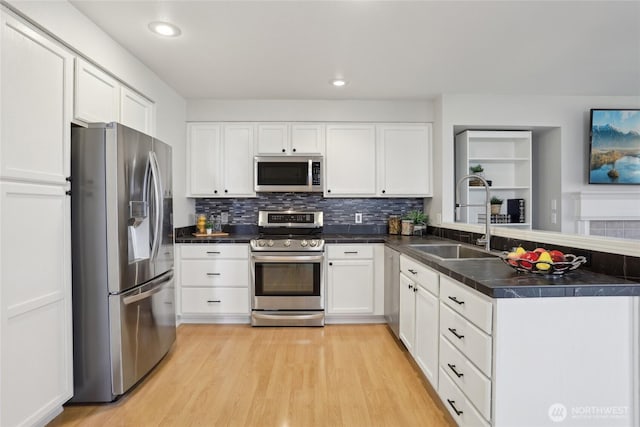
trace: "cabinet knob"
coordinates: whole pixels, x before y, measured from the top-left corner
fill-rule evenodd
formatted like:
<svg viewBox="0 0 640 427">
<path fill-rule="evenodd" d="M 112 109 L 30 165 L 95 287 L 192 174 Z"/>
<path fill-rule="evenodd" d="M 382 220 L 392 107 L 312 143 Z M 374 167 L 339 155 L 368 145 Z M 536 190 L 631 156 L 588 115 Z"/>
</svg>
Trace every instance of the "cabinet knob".
<svg viewBox="0 0 640 427">
<path fill-rule="evenodd" d="M 226 189 L 223 191 L 226 193 L 228 193 L 228 190 Z"/>
<path fill-rule="evenodd" d="M 417 286 L 414 286 L 414 290 L 413 288 L 414 293 L 418 291 L 418 290 Z"/>
<path fill-rule="evenodd" d="M 329 262 L 329 266 L 332 266 L 334 264 L 331 262 Z"/>
<path fill-rule="evenodd" d="M 386 190 L 382 190 L 382 194 L 385 194 L 386 192 Z"/>
<path fill-rule="evenodd" d="M 294 152 L 296 152 L 296 149 L 294 148 L 291 150 Z"/>
<path fill-rule="evenodd" d="M 327 193 L 331 193 L 331 190 L 329 189 L 328 188 Z"/>
<path fill-rule="evenodd" d="M 408 289 L 413 289 L 413 287 L 410 283 L 408 286 Z"/>
<path fill-rule="evenodd" d="M 287 151 L 283 148 L 282 151 L 284 153 Z"/>
</svg>

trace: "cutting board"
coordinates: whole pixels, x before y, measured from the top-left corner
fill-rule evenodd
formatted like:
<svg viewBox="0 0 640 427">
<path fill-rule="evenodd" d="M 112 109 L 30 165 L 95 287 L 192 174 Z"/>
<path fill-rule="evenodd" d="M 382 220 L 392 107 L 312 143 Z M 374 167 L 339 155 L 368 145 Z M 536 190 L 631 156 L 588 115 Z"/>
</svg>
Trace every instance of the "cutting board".
<svg viewBox="0 0 640 427">
<path fill-rule="evenodd" d="M 214 232 L 209 234 L 203 233 L 191 233 L 196 237 L 212 237 L 229 236 L 229 233 L 223 232 Z"/>
</svg>

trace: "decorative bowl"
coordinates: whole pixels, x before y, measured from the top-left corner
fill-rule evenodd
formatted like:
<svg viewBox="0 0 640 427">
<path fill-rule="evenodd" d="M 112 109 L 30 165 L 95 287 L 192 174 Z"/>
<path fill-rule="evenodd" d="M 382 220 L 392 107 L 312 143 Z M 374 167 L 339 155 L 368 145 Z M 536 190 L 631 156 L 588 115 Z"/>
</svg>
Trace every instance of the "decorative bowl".
<svg viewBox="0 0 640 427">
<path fill-rule="evenodd" d="M 500 258 L 503 262 L 517 271 L 545 275 L 562 275 L 569 271 L 575 270 L 581 265 L 587 262 L 585 256 L 578 256 L 571 254 L 564 254 L 565 260 L 560 262 L 536 261 L 520 258 L 510 259 L 507 257 L 508 253 L 504 251 L 500 256 Z"/>
</svg>

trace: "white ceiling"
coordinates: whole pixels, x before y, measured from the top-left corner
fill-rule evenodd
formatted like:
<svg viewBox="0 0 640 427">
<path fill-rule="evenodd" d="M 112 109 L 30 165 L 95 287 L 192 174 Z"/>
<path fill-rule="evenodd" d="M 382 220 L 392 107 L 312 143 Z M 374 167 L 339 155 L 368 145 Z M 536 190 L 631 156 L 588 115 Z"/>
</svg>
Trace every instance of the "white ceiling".
<svg viewBox="0 0 640 427">
<path fill-rule="evenodd" d="M 546 1 L 379 1 L 118 1 L 72 0 L 71 3 L 186 98 L 255 99 L 429 99 L 441 93 L 474 93 L 564 95 L 640 95 L 640 1 L 612 2 Z M 160 38 L 148 32 L 147 23 L 157 20 L 171 21 L 182 29 L 182 36 L 175 39 Z M 350 82 L 342 89 L 331 87 L 329 81 L 338 75 Z"/>
</svg>

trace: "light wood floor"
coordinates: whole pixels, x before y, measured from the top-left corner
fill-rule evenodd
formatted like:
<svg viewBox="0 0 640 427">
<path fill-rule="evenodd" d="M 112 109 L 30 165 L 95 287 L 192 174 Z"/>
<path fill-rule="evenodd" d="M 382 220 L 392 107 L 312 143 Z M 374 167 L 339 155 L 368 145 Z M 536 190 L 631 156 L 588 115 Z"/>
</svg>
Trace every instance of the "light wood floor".
<svg viewBox="0 0 640 427">
<path fill-rule="evenodd" d="M 385 325 L 333 325 L 322 328 L 254 328 L 243 325 L 183 325 L 178 328 L 177 343 L 155 371 L 127 395 L 115 403 L 102 405 L 69 405 L 49 426 L 268 426 L 289 427 L 328 426 L 453 426 L 448 414 L 429 394 L 425 381 L 403 347 L 397 343 Z"/>
</svg>

